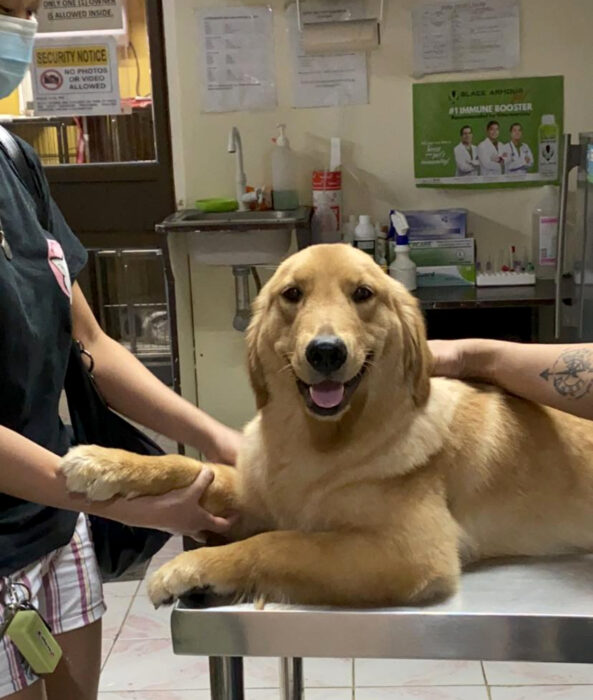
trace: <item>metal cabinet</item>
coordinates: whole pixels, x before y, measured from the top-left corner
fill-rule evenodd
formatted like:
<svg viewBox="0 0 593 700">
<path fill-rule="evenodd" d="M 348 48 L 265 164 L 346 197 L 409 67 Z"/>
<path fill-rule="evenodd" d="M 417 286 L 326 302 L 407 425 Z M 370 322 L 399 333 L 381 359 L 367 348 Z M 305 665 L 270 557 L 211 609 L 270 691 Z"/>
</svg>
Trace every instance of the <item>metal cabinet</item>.
<svg viewBox="0 0 593 700">
<path fill-rule="evenodd" d="M 173 311 L 168 287 L 163 249 L 137 249 L 115 248 L 89 251 L 89 264 L 81 284 L 91 302 L 95 314 L 101 326 L 107 334 L 128 348 L 139 360 L 168 386 L 175 388 L 175 365 L 174 348 L 176 344 L 172 342 L 171 321 Z"/>
</svg>

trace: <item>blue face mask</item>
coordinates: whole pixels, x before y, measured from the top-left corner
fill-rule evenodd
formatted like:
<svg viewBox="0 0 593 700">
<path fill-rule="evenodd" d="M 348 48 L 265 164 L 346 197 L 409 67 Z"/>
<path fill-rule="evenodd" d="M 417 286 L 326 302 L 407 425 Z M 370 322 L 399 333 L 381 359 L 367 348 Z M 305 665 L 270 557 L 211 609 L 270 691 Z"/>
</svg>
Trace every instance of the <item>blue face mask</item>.
<svg viewBox="0 0 593 700">
<path fill-rule="evenodd" d="M 7 97 L 16 89 L 23 79 L 31 62 L 34 40 L 37 28 L 37 21 L 33 19 L 28 20 L 7 16 L 0 15 L 0 98 Z"/>
</svg>

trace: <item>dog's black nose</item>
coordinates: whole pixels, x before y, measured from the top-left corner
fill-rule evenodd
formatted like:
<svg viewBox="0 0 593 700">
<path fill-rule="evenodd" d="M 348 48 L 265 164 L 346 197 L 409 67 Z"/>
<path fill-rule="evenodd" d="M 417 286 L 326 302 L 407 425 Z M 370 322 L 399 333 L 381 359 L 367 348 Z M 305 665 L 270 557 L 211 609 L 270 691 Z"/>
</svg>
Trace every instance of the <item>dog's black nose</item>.
<svg viewBox="0 0 593 700">
<path fill-rule="evenodd" d="M 345 344 L 338 336 L 318 336 L 309 343 L 306 349 L 306 357 L 310 365 L 321 374 L 328 375 L 337 370 L 344 364 L 347 358 L 347 349 Z"/>
</svg>

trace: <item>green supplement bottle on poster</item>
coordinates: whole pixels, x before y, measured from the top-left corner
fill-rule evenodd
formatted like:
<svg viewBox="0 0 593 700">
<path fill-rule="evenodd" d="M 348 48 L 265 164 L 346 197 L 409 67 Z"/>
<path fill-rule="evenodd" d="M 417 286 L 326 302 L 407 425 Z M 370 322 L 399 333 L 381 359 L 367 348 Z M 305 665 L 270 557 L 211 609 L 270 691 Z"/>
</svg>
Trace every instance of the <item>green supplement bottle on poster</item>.
<svg viewBox="0 0 593 700">
<path fill-rule="evenodd" d="M 543 178 L 551 180 L 556 180 L 558 176 L 558 164 L 559 134 L 558 125 L 556 124 L 554 115 L 547 114 L 541 116 L 541 123 L 538 130 L 538 137 L 539 173 Z"/>
</svg>

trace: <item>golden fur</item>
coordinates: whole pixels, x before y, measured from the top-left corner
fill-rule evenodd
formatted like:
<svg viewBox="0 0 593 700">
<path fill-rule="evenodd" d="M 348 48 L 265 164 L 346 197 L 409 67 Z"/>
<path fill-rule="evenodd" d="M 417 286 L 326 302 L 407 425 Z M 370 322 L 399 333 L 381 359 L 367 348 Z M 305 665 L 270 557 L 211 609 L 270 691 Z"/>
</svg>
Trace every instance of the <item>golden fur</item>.
<svg viewBox="0 0 593 700">
<path fill-rule="evenodd" d="M 306 604 L 377 606 L 413 603 L 455 592 L 463 564 L 487 558 L 510 555 L 546 555 L 593 549 L 593 431 L 591 423 L 506 394 L 494 388 L 440 378 L 430 379 L 430 360 L 422 317 L 415 300 L 403 287 L 383 273 L 367 255 L 343 244 L 305 249 L 282 264 L 256 300 L 247 339 L 249 372 L 259 411 L 245 429 L 245 441 L 235 469 L 214 464 L 215 480 L 204 497 L 203 505 L 219 516 L 234 508 L 243 513 L 228 544 L 183 553 L 160 569 L 150 581 L 150 595 L 155 605 L 169 601 L 195 587 L 208 587 L 219 593 Z M 62 467 L 70 488 L 94 498 L 162 492 L 191 483 L 203 465 L 182 456 L 146 457 L 94 447 L 78 447 L 65 456 Z M 320 333 L 341 336 L 349 355 L 336 380 L 345 382 L 369 365 L 348 406 L 335 417 L 318 417 L 308 410 L 296 384 L 296 376 L 308 384 L 319 380 L 304 357 L 307 343 Z M 374 297 L 356 304 L 351 296 L 361 285 L 373 289 Z M 305 295 L 299 303 L 287 301 L 281 292 L 296 285 Z"/>
</svg>

